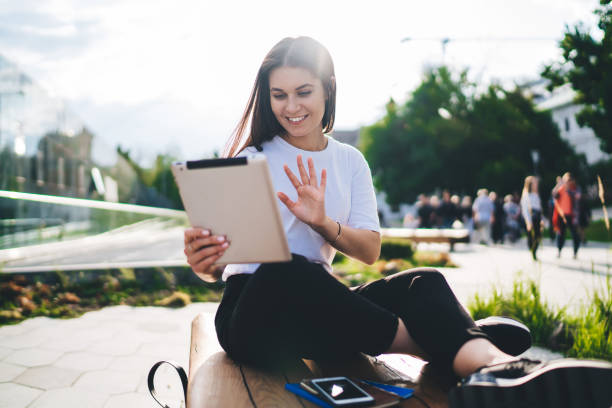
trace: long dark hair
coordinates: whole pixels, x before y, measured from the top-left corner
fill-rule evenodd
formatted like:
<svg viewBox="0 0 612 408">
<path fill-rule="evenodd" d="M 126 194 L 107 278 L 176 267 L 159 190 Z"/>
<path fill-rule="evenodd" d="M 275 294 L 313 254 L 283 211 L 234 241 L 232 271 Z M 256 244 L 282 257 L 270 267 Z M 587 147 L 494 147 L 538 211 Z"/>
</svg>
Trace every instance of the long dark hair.
<svg viewBox="0 0 612 408">
<path fill-rule="evenodd" d="M 264 59 L 258 72 L 253 89 L 242 117 L 225 147 L 224 156 L 232 157 L 248 146 L 255 146 L 260 152 L 262 143 L 271 139 L 276 135 L 285 132 L 272 112 L 270 101 L 269 75 L 272 70 L 283 66 L 304 68 L 320 79 L 326 94 L 325 110 L 322 120 L 322 129 L 324 133 L 330 132 L 333 128 L 335 116 L 336 88 L 333 62 L 329 53 L 323 45 L 311 38 L 304 36 L 295 38 L 284 38 L 271 49 Z M 242 140 L 247 132 L 249 125 L 248 138 L 243 142 Z"/>
</svg>

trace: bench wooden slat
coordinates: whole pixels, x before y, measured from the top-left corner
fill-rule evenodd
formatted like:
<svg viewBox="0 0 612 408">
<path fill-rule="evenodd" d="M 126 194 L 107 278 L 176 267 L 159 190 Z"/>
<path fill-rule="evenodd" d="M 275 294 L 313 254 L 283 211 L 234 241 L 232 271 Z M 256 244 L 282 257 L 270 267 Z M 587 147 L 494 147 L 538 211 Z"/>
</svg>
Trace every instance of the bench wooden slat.
<svg viewBox="0 0 612 408">
<path fill-rule="evenodd" d="M 415 388 L 415 394 L 427 402 L 431 408 L 447 408 L 448 381 L 425 366 L 422 376 L 413 376 L 414 366 L 404 371 L 409 374 L 404 374 L 394 369 L 384 362 L 384 358 L 376 358 L 361 354 L 350 360 L 337 363 L 326 363 L 309 360 L 298 361 L 291 367 L 281 372 L 266 372 L 244 365 L 238 366 L 221 350 L 216 337 L 213 322 L 202 313 L 192 321 L 191 349 L 189 368 L 189 380 L 187 402 L 187 408 L 223 407 L 242 408 L 267 408 L 272 407 L 295 408 L 317 408 L 317 406 L 285 390 L 284 386 L 286 382 L 298 382 L 304 378 L 336 376 L 348 376 Z M 414 397 L 403 401 L 399 406 L 406 408 L 423 408 L 423 404 Z"/>
</svg>

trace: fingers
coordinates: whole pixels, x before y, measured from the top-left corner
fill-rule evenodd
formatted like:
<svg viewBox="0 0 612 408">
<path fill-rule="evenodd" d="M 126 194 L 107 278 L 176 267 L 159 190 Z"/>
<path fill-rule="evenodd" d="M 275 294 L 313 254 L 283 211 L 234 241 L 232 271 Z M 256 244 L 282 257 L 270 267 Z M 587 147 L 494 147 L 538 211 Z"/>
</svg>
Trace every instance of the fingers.
<svg viewBox="0 0 612 408">
<path fill-rule="evenodd" d="M 310 180 L 309 179 L 305 168 L 302 160 L 302 156 L 298 154 L 297 159 L 297 164 L 301 179 L 303 184 L 310 184 Z"/>
<path fill-rule="evenodd" d="M 321 173 L 321 181 L 320 188 L 324 193 L 326 186 L 327 176 L 326 169 L 323 169 Z"/>
<path fill-rule="evenodd" d="M 194 252 L 188 255 L 187 260 L 189 264 L 193 267 L 205 261 L 212 257 L 217 257 L 210 264 L 223 255 L 223 254 L 229 246 L 229 243 L 226 243 L 218 245 L 213 246 L 209 246 Z"/>
<path fill-rule="evenodd" d="M 308 163 L 309 173 L 310 184 L 315 187 L 317 187 L 317 180 L 316 173 L 313 160 L 312 158 L 308 158 L 307 163 Z"/>
<path fill-rule="evenodd" d="M 196 227 L 192 227 L 194 228 L 189 228 L 184 231 L 184 242 L 186 247 L 191 241 L 192 241 L 198 238 L 210 236 L 210 231 L 202 228 Z"/>
<path fill-rule="evenodd" d="M 296 189 L 296 190 L 300 187 L 301 183 L 289 168 L 287 165 L 284 165 L 284 168 L 285 172 L 290 180 L 292 184 Z"/>
<path fill-rule="evenodd" d="M 292 208 L 295 204 L 287 195 L 281 192 L 278 192 L 277 195 L 280 200 L 289 208 Z"/>
</svg>

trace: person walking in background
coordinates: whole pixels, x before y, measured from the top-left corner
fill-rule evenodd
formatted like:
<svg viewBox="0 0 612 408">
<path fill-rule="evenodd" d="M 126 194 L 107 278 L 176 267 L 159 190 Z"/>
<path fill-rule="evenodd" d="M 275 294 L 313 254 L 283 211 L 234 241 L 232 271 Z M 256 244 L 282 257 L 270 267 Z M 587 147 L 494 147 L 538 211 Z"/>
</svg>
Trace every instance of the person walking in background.
<svg viewBox="0 0 612 408">
<path fill-rule="evenodd" d="M 451 201 L 451 196 L 448 190 L 444 190 L 442 194 L 442 202 L 441 202 L 437 212 L 439 217 L 442 228 L 451 228 L 453 223 L 456 218 L 456 210 L 455 206 Z"/>
<path fill-rule="evenodd" d="M 525 222 L 527 234 L 527 239 L 528 247 L 534 260 L 537 260 L 537 254 L 536 254 L 541 238 L 541 220 L 542 210 L 541 201 L 538 192 L 538 179 L 533 176 L 528 176 L 525 178 L 523 191 L 520 202 L 521 206 L 521 212 Z"/>
<path fill-rule="evenodd" d="M 477 197 L 472 207 L 473 211 L 474 226 L 476 231 L 478 232 L 478 242 L 489 245 L 491 241 L 491 225 L 494 220 L 494 205 L 488 195 L 488 190 L 484 188 L 477 191 Z"/>
<path fill-rule="evenodd" d="M 460 227 L 466 228 L 463 222 L 461 208 L 461 199 L 457 194 L 452 195 L 450 200 L 452 204 L 454 213 L 453 214 L 453 221 L 451 224 L 451 228 L 462 228 Z"/>
<path fill-rule="evenodd" d="M 431 226 L 434 228 L 440 228 L 441 226 L 441 219 L 439 211 L 440 209 L 440 200 L 438 196 L 434 194 L 434 195 L 431 196 L 429 201 L 432 209 L 431 220 Z"/>
<path fill-rule="evenodd" d="M 460 218 L 465 228 L 468 229 L 471 241 L 473 241 L 473 234 L 474 230 L 473 217 L 472 201 L 470 196 L 467 195 L 462 198 L 461 203 L 459 210 Z"/>
<path fill-rule="evenodd" d="M 578 220 L 577 206 L 581 196 L 580 192 L 571 173 L 567 172 L 563 176 L 561 182 L 553 189 L 552 193 L 554 204 L 555 212 L 553 216 L 553 222 L 555 229 L 557 241 L 558 257 L 561 257 L 561 251 L 565 242 L 566 227 L 570 230 L 573 242 L 573 256 L 576 260 L 580 243 L 580 239 L 577 228 Z"/>
<path fill-rule="evenodd" d="M 513 195 L 509 194 L 504 197 L 504 203 L 503 207 L 505 219 L 505 227 L 506 235 L 511 243 L 515 243 L 518 239 L 520 235 L 520 221 L 521 211 L 520 207 L 514 200 Z"/>
<path fill-rule="evenodd" d="M 429 202 L 429 198 L 425 194 L 421 194 L 417 197 L 419 198 L 417 214 L 419 228 L 431 228 L 432 226 L 433 209 Z"/>
<path fill-rule="evenodd" d="M 489 197 L 493 203 L 494 209 L 492 226 L 491 231 L 491 236 L 494 244 L 500 243 L 503 244 L 504 240 L 504 222 L 505 216 L 503 207 L 503 203 L 501 199 L 494 190 L 489 193 Z"/>
</svg>

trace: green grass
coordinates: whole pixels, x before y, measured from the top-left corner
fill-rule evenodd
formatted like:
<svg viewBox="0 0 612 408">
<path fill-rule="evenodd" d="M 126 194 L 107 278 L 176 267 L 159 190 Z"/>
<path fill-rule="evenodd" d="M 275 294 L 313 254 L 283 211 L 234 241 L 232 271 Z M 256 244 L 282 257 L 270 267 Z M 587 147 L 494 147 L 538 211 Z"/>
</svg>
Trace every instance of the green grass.
<svg viewBox="0 0 612 408">
<path fill-rule="evenodd" d="M 489 296 L 485 297 L 477 294 L 468 303 L 468 309 L 475 320 L 494 315 L 506 316 L 518 319 L 527 325 L 531 331 L 534 345 L 540 346 L 560 352 L 568 357 L 603 359 L 612 362 L 612 285 L 608 277 L 605 287 L 595 291 L 588 297 L 592 300 L 576 313 L 569 313 L 566 308 L 557 308 L 550 305 L 542 299 L 538 282 L 531 279 L 519 279 L 514 282 L 511 293 L 505 293 L 495 288 Z"/>
</svg>

